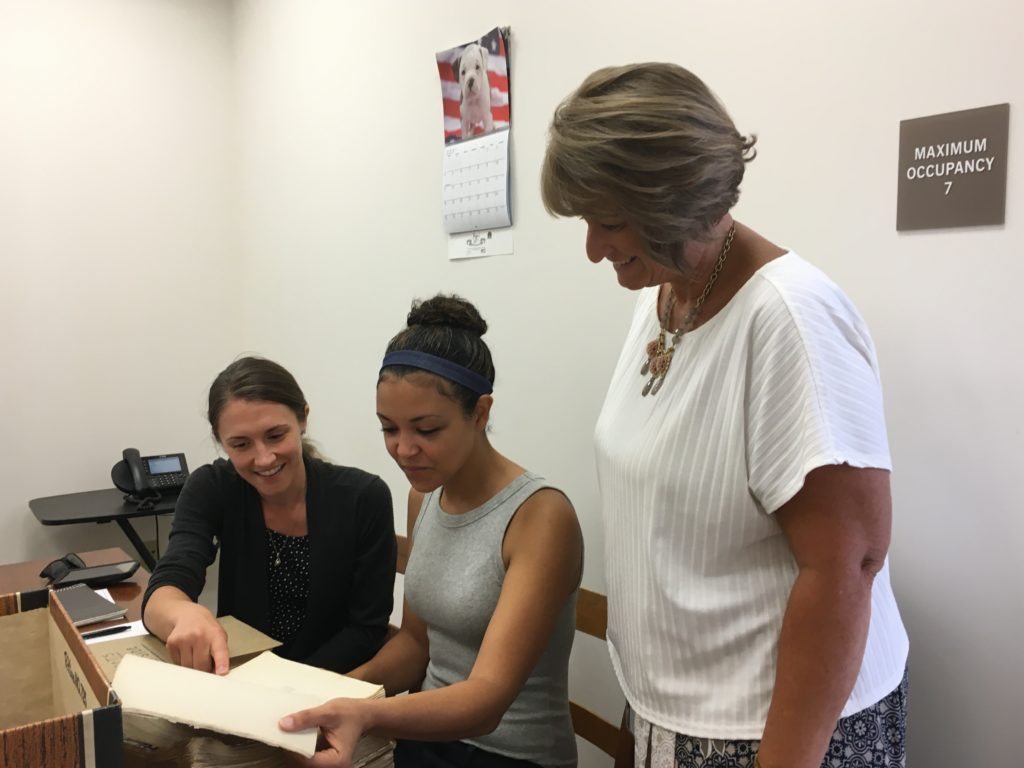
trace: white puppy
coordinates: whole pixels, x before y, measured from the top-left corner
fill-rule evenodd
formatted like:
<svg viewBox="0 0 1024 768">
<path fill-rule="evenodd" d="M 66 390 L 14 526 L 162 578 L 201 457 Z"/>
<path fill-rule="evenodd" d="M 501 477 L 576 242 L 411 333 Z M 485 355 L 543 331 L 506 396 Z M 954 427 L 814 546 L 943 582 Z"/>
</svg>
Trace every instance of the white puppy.
<svg viewBox="0 0 1024 768">
<path fill-rule="evenodd" d="M 461 134 L 464 139 L 477 134 L 484 134 L 492 131 L 494 127 L 490 104 L 490 88 L 487 70 L 488 52 L 478 44 L 472 43 L 465 47 L 455 65 L 461 92 L 460 112 L 461 116 Z"/>
</svg>

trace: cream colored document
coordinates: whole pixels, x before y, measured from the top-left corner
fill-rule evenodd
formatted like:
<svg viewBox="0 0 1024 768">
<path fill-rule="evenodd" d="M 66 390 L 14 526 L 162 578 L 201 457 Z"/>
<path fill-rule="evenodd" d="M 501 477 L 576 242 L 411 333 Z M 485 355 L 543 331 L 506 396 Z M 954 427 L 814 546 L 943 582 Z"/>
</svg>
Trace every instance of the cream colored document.
<svg viewBox="0 0 1024 768">
<path fill-rule="evenodd" d="M 112 684 L 126 714 L 137 713 L 214 731 L 252 739 L 309 757 L 314 754 L 317 738 L 316 728 L 289 734 L 279 729 L 278 722 L 284 715 L 324 703 L 322 697 L 289 689 L 274 688 L 271 680 L 256 684 L 250 681 L 233 679 L 231 675 L 220 676 L 134 655 L 125 655 L 118 666 Z"/>
<path fill-rule="evenodd" d="M 385 692 L 382 686 L 285 659 L 269 652 L 265 652 L 228 673 L 228 677 L 236 681 L 244 681 L 282 691 L 292 691 L 313 697 L 318 705 L 334 698 L 374 699 L 384 697 Z M 354 768 L 390 765 L 393 742 L 383 737 L 365 734 L 359 740 L 352 757 Z"/>
<path fill-rule="evenodd" d="M 125 656 L 134 655 L 155 660 L 170 662 L 170 656 L 164 643 L 156 637 L 145 633 L 135 637 L 134 633 L 124 636 L 116 635 L 111 638 L 102 638 L 106 641 L 89 647 L 107 679 L 112 681 L 118 665 Z M 279 642 L 231 616 L 217 618 L 227 635 L 230 658 L 232 668 L 243 663 L 257 654 L 281 645 Z"/>
<path fill-rule="evenodd" d="M 384 690 L 380 685 L 366 682 L 325 670 L 285 659 L 270 652 L 265 652 L 233 670 L 227 676 L 234 681 L 242 681 L 282 691 L 292 691 L 313 697 L 318 705 L 334 698 L 370 699 L 384 696 Z"/>
</svg>

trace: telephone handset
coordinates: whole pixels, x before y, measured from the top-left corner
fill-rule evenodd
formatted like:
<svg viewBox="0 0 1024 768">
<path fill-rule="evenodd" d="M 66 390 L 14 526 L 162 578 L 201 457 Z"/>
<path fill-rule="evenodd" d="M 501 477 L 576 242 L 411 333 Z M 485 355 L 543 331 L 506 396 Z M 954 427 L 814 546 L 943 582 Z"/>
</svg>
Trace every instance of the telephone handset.
<svg viewBox="0 0 1024 768">
<path fill-rule="evenodd" d="M 123 458 L 112 467 L 111 476 L 114 485 L 129 495 L 129 500 L 139 501 L 148 498 L 159 497 L 162 492 L 177 492 L 184 484 L 189 472 L 184 453 L 149 456 L 142 456 L 136 448 L 126 448 L 123 452 Z"/>
</svg>

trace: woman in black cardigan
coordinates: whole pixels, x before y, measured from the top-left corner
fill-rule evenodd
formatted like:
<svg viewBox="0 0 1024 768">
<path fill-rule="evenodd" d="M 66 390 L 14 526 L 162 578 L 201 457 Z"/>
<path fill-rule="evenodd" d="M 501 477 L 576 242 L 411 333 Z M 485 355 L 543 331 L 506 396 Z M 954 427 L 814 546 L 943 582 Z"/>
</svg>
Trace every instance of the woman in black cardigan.
<svg viewBox="0 0 1024 768">
<path fill-rule="evenodd" d="M 226 674 L 229 656 L 225 633 L 209 610 L 196 602 L 205 582 L 206 570 L 220 550 L 217 615 L 231 615 L 281 641 L 277 652 L 284 657 L 344 673 L 372 658 L 383 642 L 392 608 L 396 552 L 390 492 L 382 479 L 358 469 L 333 465 L 320 459 L 304 438 L 309 408 L 295 380 L 284 368 L 268 360 L 249 357 L 236 360 L 217 377 L 210 389 L 208 415 L 214 436 L 229 456 L 193 471 L 178 499 L 167 551 L 152 574 L 143 602 L 143 619 L 152 633 L 166 641 L 172 660 L 181 665 Z"/>
</svg>

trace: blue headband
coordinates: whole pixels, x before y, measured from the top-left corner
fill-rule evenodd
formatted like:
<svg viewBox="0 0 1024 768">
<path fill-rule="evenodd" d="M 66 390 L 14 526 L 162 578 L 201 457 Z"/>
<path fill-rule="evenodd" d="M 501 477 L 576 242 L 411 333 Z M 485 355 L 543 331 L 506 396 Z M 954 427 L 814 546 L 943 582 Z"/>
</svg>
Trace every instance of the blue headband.
<svg viewBox="0 0 1024 768">
<path fill-rule="evenodd" d="M 479 395 L 491 394 L 493 390 L 491 383 L 484 377 L 473 371 L 461 365 L 440 357 L 427 353 L 409 350 L 402 350 L 385 354 L 381 369 L 382 374 L 387 367 L 401 365 L 416 368 L 436 374 L 461 385 Z"/>
</svg>

